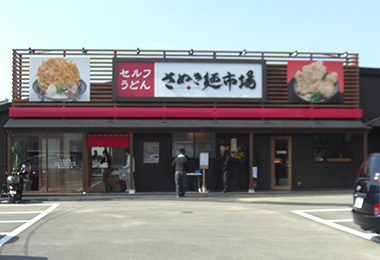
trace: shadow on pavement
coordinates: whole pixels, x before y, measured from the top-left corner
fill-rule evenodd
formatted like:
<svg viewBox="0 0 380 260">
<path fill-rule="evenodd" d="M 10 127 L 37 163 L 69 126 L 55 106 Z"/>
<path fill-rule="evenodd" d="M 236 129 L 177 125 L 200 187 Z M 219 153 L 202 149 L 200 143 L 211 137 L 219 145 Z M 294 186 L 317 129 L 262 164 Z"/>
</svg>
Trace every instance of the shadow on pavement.
<svg viewBox="0 0 380 260">
<path fill-rule="evenodd" d="M 374 236 L 370 239 L 373 241 L 379 244 L 380 244 L 380 235 L 376 236 Z"/>
</svg>

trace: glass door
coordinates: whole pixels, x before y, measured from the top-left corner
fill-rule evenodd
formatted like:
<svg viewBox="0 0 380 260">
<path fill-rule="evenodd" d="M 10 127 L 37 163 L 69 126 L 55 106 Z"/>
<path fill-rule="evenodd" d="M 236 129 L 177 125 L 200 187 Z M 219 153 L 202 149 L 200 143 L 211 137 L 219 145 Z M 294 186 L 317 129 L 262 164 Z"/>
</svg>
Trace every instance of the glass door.
<svg viewBox="0 0 380 260">
<path fill-rule="evenodd" d="M 291 136 L 279 137 L 281 136 L 271 137 L 271 188 L 274 190 L 291 190 L 291 186 L 292 180 L 291 176 L 292 170 L 291 166 L 292 166 L 291 140 Z"/>
</svg>

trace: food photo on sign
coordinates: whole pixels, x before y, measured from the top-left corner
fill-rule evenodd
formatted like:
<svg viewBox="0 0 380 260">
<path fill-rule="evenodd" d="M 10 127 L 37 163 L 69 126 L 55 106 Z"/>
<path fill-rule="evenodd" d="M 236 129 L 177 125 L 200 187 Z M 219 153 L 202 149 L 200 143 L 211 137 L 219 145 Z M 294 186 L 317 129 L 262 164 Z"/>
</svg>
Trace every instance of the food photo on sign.
<svg viewBox="0 0 380 260">
<path fill-rule="evenodd" d="M 70 102 L 88 102 L 90 99 L 89 65 L 89 58 L 36 57 L 32 57 L 30 60 L 30 101 L 39 102 L 57 102 L 61 101 Z"/>
<path fill-rule="evenodd" d="M 344 93 L 343 64 L 342 62 L 328 61 L 289 61 L 287 67 L 288 97 L 288 103 L 344 103 Z"/>
</svg>

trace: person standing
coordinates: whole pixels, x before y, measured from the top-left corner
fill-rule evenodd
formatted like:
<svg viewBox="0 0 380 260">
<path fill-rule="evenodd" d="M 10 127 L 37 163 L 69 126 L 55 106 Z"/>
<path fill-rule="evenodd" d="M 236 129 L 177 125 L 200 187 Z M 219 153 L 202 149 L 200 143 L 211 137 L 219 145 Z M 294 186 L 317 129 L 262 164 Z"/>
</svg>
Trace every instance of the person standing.
<svg viewBox="0 0 380 260">
<path fill-rule="evenodd" d="M 132 189 L 134 189 L 134 182 L 131 188 L 131 160 L 130 149 L 126 149 L 125 152 L 126 159 L 126 163 L 124 167 L 124 176 L 123 176 L 126 183 L 126 188 L 125 192 L 129 192 Z M 133 170 L 132 168 L 133 175 L 135 172 L 135 161 L 133 157 L 132 156 L 133 161 L 132 166 Z"/>
<path fill-rule="evenodd" d="M 220 169 L 223 175 L 223 182 L 224 186 L 223 193 L 230 192 L 231 180 L 232 175 L 231 174 L 231 155 L 224 145 L 220 145 L 220 151 L 222 155 L 221 159 L 220 160 Z"/>
<path fill-rule="evenodd" d="M 94 150 L 94 155 L 92 156 L 92 160 L 96 160 L 99 161 L 100 157 L 98 154 L 98 151 L 96 150 Z"/>
<path fill-rule="evenodd" d="M 173 160 L 172 164 L 175 168 L 175 178 L 176 192 L 177 198 L 184 197 L 185 197 L 185 194 L 187 186 L 187 180 L 188 162 L 188 158 L 187 160 L 185 149 L 181 148 L 180 151 L 179 155 Z"/>
<path fill-rule="evenodd" d="M 112 171 L 111 164 L 111 158 L 107 150 L 104 150 L 103 153 L 103 158 L 100 163 L 101 163 L 101 168 L 103 168 L 103 180 L 105 191 L 105 192 L 112 191 L 113 189 L 113 185 L 112 187 L 108 181 L 108 177 L 109 178 Z"/>
</svg>

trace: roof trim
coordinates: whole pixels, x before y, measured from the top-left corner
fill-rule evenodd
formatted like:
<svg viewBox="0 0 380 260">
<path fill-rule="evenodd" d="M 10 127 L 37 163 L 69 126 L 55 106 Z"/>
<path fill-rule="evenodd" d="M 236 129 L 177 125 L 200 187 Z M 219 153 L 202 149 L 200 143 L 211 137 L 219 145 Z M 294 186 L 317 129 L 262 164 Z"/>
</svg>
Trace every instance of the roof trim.
<svg viewBox="0 0 380 260">
<path fill-rule="evenodd" d="M 265 130 L 282 130 L 286 131 L 290 130 L 299 131 L 324 130 L 351 131 L 349 130 L 360 131 L 368 131 L 370 128 L 358 120 L 271 120 L 249 119 L 10 119 L 4 126 L 5 129 L 16 129 L 69 130 L 99 130 L 103 131 L 110 130 L 121 130 L 125 131 L 142 130 L 210 130 L 218 131 L 223 130 L 235 131 L 246 130 L 252 131 Z"/>
</svg>

